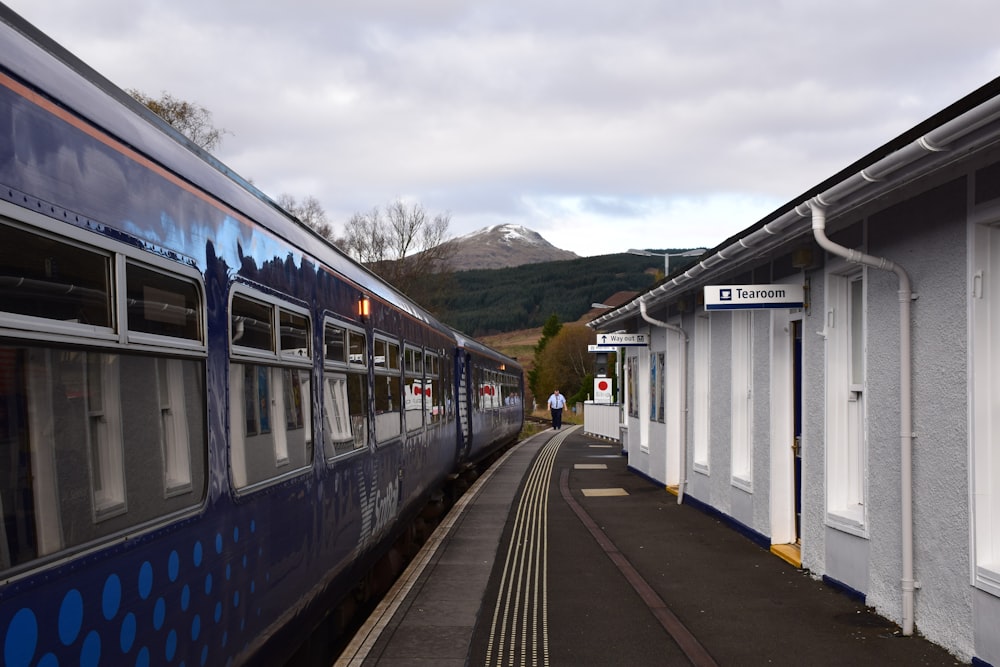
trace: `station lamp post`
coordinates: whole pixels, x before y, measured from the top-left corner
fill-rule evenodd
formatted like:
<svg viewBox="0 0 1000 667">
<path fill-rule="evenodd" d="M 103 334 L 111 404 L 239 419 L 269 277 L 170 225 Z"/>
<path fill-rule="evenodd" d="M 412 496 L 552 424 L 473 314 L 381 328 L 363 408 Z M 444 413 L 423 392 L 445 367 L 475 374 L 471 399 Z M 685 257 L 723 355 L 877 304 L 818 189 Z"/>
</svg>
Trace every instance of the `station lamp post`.
<svg viewBox="0 0 1000 667">
<path fill-rule="evenodd" d="M 662 256 L 664 259 L 664 278 L 670 274 L 670 257 L 694 257 L 702 255 L 706 250 L 706 248 L 698 248 L 678 253 L 660 253 L 637 249 L 630 249 L 626 251 L 629 254 L 644 256 Z"/>
</svg>

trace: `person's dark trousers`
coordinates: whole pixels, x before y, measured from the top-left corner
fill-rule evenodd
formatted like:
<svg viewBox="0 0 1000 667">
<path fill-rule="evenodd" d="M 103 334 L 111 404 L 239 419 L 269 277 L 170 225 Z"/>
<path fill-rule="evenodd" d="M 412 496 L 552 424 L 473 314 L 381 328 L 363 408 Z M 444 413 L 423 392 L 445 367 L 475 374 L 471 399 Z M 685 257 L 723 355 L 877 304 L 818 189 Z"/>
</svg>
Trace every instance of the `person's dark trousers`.
<svg viewBox="0 0 1000 667">
<path fill-rule="evenodd" d="M 551 411 L 553 428 L 557 429 L 561 428 L 561 422 L 562 408 L 557 409 L 552 407 Z"/>
</svg>

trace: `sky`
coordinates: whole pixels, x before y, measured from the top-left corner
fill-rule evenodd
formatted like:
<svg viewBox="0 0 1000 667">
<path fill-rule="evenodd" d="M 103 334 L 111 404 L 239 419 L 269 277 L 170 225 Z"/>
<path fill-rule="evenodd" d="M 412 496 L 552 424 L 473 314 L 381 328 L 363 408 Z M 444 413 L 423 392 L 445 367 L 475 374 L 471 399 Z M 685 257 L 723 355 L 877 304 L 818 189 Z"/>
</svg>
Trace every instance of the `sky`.
<svg viewBox="0 0 1000 667">
<path fill-rule="evenodd" d="M 336 230 L 353 215 L 400 200 L 449 217 L 451 237 L 496 224 L 523 224 L 557 247 L 589 256 L 644 249 L 714 247 L 863 156 L 1000 75 L 1000 3 L 995 0 L 589 0 L 239 0 L 6 0 L 7 5 L 121 88 L 134 88 L 156 98 L 163 92 L 208 108 L 214 125 L 227 131 L 215 156 L 270 196 L 316 197 Z"/>
</svg>

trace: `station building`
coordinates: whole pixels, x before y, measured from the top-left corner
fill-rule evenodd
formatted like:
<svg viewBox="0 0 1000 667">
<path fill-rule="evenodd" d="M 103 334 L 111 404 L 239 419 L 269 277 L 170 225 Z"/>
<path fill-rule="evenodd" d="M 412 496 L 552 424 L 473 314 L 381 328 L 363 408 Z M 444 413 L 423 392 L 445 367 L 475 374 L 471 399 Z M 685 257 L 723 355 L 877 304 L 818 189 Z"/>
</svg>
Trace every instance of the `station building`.
<svg viewBox="0 0 1000 667">
<path fill-rule="evenodd" d="M 854 163 L 702 255 L 696 263 L 588 323 L 598 333 L 642 333 L 649 345 L 619 348 L 623 393 L 612 420 L 631 469 L 667 487 L 678 499 L 716 514 L 779 555 L 851 594 L 899 624 L 904 635 L 917 632 L 964 660 L 1000 666 L 1000 82 L 999 78 Z M 718 289 L 742 286 L 754 299 L 718 302 Z M 782 302 L 781 285 L 801 295 L 801 303 Z"/>
</svg>

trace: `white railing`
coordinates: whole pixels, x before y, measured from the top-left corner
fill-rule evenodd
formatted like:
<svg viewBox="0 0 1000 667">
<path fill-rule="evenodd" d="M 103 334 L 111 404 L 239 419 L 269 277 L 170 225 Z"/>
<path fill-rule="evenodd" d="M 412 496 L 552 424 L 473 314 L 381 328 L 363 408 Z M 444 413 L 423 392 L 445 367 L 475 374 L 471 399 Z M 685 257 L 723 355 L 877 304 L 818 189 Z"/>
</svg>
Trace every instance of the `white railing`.
<svg viewBox="0 0 1000 667">
<path fill-rule="evenodd" d="M 616 404 L 596 403 L 587 400 L 584 405 L 584 432 L 593 435 L 610 439 L 616 441 L 620 440 L 619 420 L 620 416 L 620 405 Z"/>
</svg>

